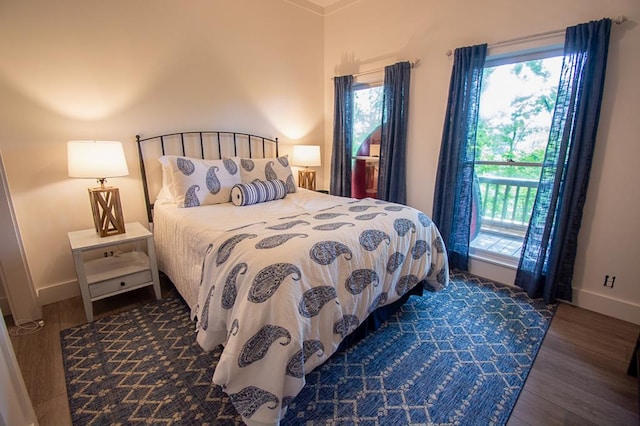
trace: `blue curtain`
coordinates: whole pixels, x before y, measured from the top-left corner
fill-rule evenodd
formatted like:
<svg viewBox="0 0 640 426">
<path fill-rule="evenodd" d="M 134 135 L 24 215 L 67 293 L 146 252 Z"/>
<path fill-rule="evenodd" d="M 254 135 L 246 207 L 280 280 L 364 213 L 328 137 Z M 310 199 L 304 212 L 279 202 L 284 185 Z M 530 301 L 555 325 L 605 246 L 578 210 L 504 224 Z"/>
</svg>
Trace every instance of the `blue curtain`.
<svg viewBox="0 0 640 426">
<path fill-rule="evenodd" d="M 377 194 L 377 198 L 406 205 L 406 159 L 407 129 L 409 101 L 409 90 L 411 66 L 410 62 L 400 62 L 385 68 L 381 140 Z"/>
<path fill-rule="evenodd" d="M 487 44 L 455 49 L 454 62 L 451 76 L 448 101 L 445 119 L 435 187 L 433 219 L 440 231 L 448 251 L 450 267 L 468 271 L 468 257 L 473 196 L 474 164 L 476 145 L 476 134 L 481 85 L 487 49 Z"/>
<path fill-rule="evenodd" d="M 351 196 L 352 137 L 353 115 L 353 76 L 348 75 L 334 78 L 335 97 L 334 104 L 334 120 L 332 154 L 331 169 L 330 194 L 335 195 L 349 197 Z"/>
<path fill-rule="evenodd" d="M 567 28 L 565 36 L 564 58 L 554 114 L 537 194 L 530 223 L 525 238 L 515 283 L 526 290 L 531 297 L 543 297 L 548 304 L 557 298 L 571 301 L 572 295 L 571 283 L 577 248 L 577 241 L 587 189 L 593 154 L 604 84 L 611 24 L 611 20 L 604 19 Z"/>
</svg>

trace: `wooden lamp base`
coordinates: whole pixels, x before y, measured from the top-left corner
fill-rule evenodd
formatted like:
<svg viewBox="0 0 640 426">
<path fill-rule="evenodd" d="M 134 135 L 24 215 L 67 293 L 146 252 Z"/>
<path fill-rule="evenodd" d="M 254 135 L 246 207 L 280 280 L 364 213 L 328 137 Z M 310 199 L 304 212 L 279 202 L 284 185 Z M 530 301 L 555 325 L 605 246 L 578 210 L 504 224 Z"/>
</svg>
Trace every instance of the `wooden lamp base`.
<svg viewBox="0 0 640 426">
<path fill-rule="evenodd" d="M 303 169 L 305 170 L 299 170 L 298 175 L 298 185 L 299 187 L 315 191 L 316 189 L 316 174 L 315 170 Z"/>
<path fill-rule="evenodd" d="M 125 233 L 125 228 L 118 188 L 108 187 L 88 188 L 96 232 L 102 237 Z"/>
</svg>

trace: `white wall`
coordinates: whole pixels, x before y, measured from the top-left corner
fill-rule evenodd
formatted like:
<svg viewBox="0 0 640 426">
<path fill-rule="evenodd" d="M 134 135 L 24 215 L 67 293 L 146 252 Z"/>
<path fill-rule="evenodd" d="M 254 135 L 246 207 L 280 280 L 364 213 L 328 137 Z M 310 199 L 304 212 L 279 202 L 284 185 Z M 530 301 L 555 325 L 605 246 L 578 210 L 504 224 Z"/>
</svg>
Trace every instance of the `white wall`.
<svg viewBox="0 0 640 426">
<path fill-rule="evenodd" d="M 86 188 L 96 185 L 91 180 L 69 179 L 66 168 L 66 141 L 76 139 L 122 140 L 130 171 L 129 177 L 109 179 L 110 184 L 120 187 L 125 220 L 147 223 L 134 136 L 139 133 L 145 136 L 183 130 L 236 130 L 281 138 L 285 155 L 293 142 L 317 143 L 323 140 L 323 17 L 281 0 L 135 0 L 58 0 L 2 1 L 0 19 L 0 145 L 5 161 L 8 181 L 34 285 L 43 304 L 78 292 L 66 232 L 94 226 Z"/>
<path fill-rule="evenodd" d="M 542 0 L 535 2 L 516 2 L 509 0 L 492 0 L 484 2 L 412 0 L 361 0 L 325 17 L 325 141 L 328 157 L 332 138 L 333 90 L 331 78 L 338 73 L 363 71 L 396 61 L 420 59 L 422 64 L 412 72 L 408 151 L 408 204 L 431 213 L 435 178 L 452 61 L 444 52 L 459 47 L 482 43 L 492 43 L 543 32 L 559 30 L 575 24 L 608 17 L 627 16 L 631 22 L 612 28 L 606 84 L 591 180 L 579 241 L 579 249 L 574 277 L 574 301 L 583 307 L 640 323 L 640 296 L 637 264 L 640 259 L 640 223 L 637 218 L 640 207 L 640 145 L 637 138 L 640 133 L 640 85 L 637 80 L 640 75 L 640 3 L 636 0 Z M 613 289 L 602 287 L 605 274 L 614 275 L 618 278 Z"/>
<path fill-rule="evenodd" d="M 452 60 L 444 54 L 446 50 L 477 43 L 498 41 L 558 29 L 590 20 L 625 15 L 632 21 L 613 29 L 601 122 L 574 279 L 575 300 L 583 306 L 640 323 L 640 294 L 634 262 L 640 259 L 640 228 L 636 218 L 640 203 L 640 168 L 636 164 L 639 152 L 640 55 L 640 4 L 635 0 L 577 0 L 525 2 L 494 0 L 484 2 L 417 0 L 342 0 L 324 10 L 331 12 L 324 17 L 283 0 L 192 0 L 185 2 L 166 0 L 59 0 L 3 1 L 0 10 L 0 138 L 10 190 L 34 286 L 43 304 L 78 293 L 66 232 L 93 226 L 86 188 L 94 182 L 66 177 L 66 140 L 80 139 L 120 140 L 124 143 L 131 176 L 109 180 L 120 189 L 126 221 L 146 221 L 134 139 L 135 134 L 149 135 L 172 131 L 203 128 L 245 131 L 280 137 L 284 144 L 324 142 L 324 175 L 319 173 L 317 186 L 327 188 L 332 129 L 333 101 L 333 77 L 337 71 L 357 72 L 402 60 L 421 59 L 421 65 L 412 72 L 408 163 L 408 203 L 431 213 L 437 161 Z M 617 277 L 615 289 L 601 287 L 605 273 Z"/>
</svg>

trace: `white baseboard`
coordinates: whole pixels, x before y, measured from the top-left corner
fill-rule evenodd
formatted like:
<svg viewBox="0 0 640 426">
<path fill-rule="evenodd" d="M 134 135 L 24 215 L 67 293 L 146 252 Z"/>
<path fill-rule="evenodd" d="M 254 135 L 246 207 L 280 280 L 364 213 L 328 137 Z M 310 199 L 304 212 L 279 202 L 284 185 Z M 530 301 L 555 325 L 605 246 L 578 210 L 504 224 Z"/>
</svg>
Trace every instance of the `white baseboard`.
<svg viewBox="0 0 640 426">
<path fill-rule="evenodd" d="M 573 305 L 602 314 L 640 325 L 640 305 L 613 298 L 587 290 L 573 288 Z M 489 279 L 493 281 L 509 285 L 513 285 L 515 279 L 516 269 L 512 267 L 489 260 L 476 257 L 471 257 L 469 264 L 469 272 L 477 276 Z"/>
<path fill-rule="evenodd" d="M 42 306 L 57 302 L 74 297 L 80 296 L 80 289 L 77 280 L 70 281 L 54 284 L 47 287 L 37 289 L 38 303 Z"/>
<path fill-rule="evenodd" d="M 482 259 L 474 257 L 469 258 L 469 272 L 476 276 L 484 278 L 500 283 L 512 286 L 514 285 L 515 275 L 516 270 L 512 267 L 490 261 L 486 259 Z"/>
<path fill-rule="evenodd" d="M 609 316 L 640 325 L 640 305 L 606 296 L 587 290 L 573 288 L 573 304 L 579 307 Z"/>
</svg>

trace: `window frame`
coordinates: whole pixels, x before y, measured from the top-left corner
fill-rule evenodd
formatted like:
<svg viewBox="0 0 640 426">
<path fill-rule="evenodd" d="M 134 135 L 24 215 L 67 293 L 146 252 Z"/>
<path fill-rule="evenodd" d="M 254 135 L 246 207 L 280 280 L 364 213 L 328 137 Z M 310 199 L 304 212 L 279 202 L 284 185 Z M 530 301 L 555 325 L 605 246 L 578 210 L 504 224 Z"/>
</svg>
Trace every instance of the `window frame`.
<svg viewBox="0 0 640 426">
<path fill-rule="evenodd" d="M 564 33 L 559 34 L 554 34 L 522 41 L 508 42 L 489 46 L 484 68 L 489 68 L 501 65 L 512 64 L 534 60 L 562 56 L 564 55 Z M 520 259 L 515 257 L 502 254 L 488 250 L 471 247 L 471 241 L 469 241 L 469 258 L 474 260 L 481 261 L 498 266 L 516 270 Z M 478 161 L 481 163 L 488 163 L 483 161 Z"/>
</svg>

